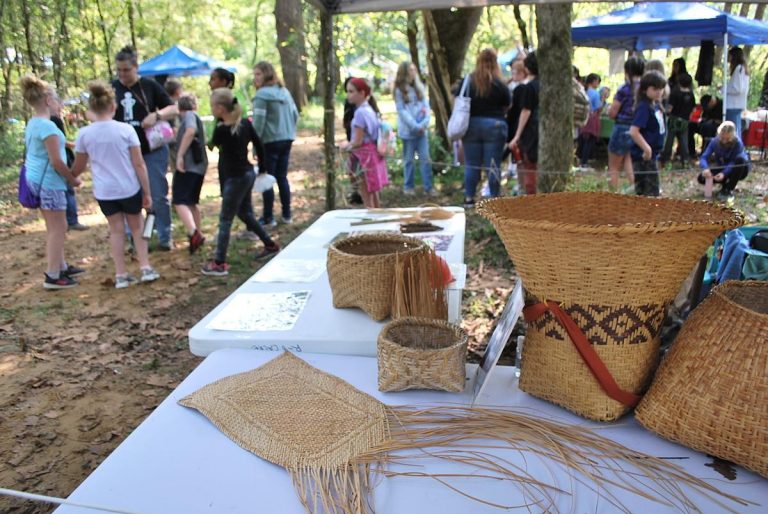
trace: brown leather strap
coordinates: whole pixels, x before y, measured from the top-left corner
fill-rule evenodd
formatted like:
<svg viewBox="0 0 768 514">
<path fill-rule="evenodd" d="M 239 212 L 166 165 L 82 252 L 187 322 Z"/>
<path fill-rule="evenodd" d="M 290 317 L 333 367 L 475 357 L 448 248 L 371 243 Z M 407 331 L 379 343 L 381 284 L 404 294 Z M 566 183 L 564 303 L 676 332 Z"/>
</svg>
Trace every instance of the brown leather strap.
<svg viewBox="0 0 768 514">
<path fill-rule="evenodd" d="M 544 303 L 539 303 L 526 306 L 523 310 L 524 319 L 528 322 L 535 321 L 546 313 L 551 312 L 559 323 L 563 326 L 577 350 L 595 378 L 609 397 L 629 407 L 633 407 L 640 401 L 641 397 L 633 393 L 622 390 L 615 381 L 610 372 L 592 347 L 584 333 L 569 315 L 554 301 L 548 301 Z"/>
</svg>

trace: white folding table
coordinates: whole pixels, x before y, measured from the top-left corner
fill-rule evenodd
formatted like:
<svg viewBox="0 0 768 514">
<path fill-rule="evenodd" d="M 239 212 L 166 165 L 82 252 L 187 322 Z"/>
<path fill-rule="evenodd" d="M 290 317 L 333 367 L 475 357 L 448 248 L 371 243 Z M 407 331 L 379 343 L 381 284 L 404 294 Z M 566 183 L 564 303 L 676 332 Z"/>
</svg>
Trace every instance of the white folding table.
<svg viewBox="0 0 768 514">
<path fill-rule="evenodd" d="M 376 322 L 358 308 L 337 309 L 333 307 L 331 291 L 326 271 L 312 282 L 256 282 L 256 278 L 287 261 L 305 260 L 325 263 L 329 243 L 341 233 L 380 231 L 399 231 L 399 222 L 355 226 L 351 224 L 365 217 L 393 218 L 392 214 L 370 214 L 364 209 L 330 211 L 324 214 L 257 273 L 243 284 L 189 331 L 190 350 L 196 355 L 204 356 L 220 348 L 244 348 L 272 352 L 287 350 L 299 352 L 344 354 L 376 356 L 376 340 L 385 322 Z M 208 326 L 239 294 L 298 291 L 309 290 L 311 295 L 292 330 L 246 331 L 213 330 Z M 463 209 L 456 207 L 445 207 L 455 214 L 448 220 L 432 220 L 433 224 L 443 227 L 441 231 L 408 235 L 427 236 L 443 236 L 451 241 L 447 249 L 436 252 L 450 264 L 457 280 L 448 290 L 449 321 L 460 321 L 460 306 L 466 268 L 463 264 L 464 254 L 465 218 Z M 393 211 L 413 211 L 413 209 L 401 209 Z"/>
<path fill-rule="evenodd" d="M 205 385 L 223 377 L 252 369 L 274 358 L 277 354 L 239 349 L 226 349 L 212 353 L 156 409 L 69 497 L 70 501 L 108 506 L 142 514 L 201 514 L 260 513 L 299 514 L 304 512 L 286 471 L 240 448 L 197 411 L 178 405 L 177 401 Z M 760 505 L 742 506 L 723 500 L 724 504 L 741 513 L 765 513 L 768 508 L 768 480 L 735 466 L 736 480 L 726 479 L 710 466 L 712 459 L 703 454 L 661 439 L 639 426 L 631 416 L 610 425 L 587 421 L 519 391 L 513 367 L 497 367 L 477 404 L 512 407 L 524 413 L 579 427 L 595 428 L 603 436 L 649 455 L 669 459 L 690 473 L 726 492 Z M 619 510 L 606 499 L 613 492 L 631 513 L 673 513 L 681 510 L 620 490 L 596 489 L 594 483 L 580 483 L 572 472 L 540 458 L 507 452 L 509 461 L 526 469 L 538 478 L 565 491 L 553 496 L 559 512 L 613 514 Z M 438 513 L 442 514 L 499 513 L 500 509 L 472 501 L 429 478 L 381 478 L 372 496 L 378 514 Z M 381 393 L 377 391 L 376 358 L 301 353 L 300 357 L 315 366 L 337 376 L 390 405 L 467 404 L 471 403 L 471 383 L 459 394 L 424 391 Z M 510 505 L 521 505 L 527 502 L 513 483 L 485 478 L 468 478 L 453 480 L 451 484 L 483 499 Z M 724 512 L 723 507 L 677 483 L 701 511 L 708 514 Z M 440 472 L 467 472 L 459 466 L 425 460 L 416 463 L 415 471 Z M 63 506 L 55 514 L 93 514 L 91 510 Z M 529 510 L 520 507 L 519 512 L 543 512 L 533 504 Z"/>
</svg>

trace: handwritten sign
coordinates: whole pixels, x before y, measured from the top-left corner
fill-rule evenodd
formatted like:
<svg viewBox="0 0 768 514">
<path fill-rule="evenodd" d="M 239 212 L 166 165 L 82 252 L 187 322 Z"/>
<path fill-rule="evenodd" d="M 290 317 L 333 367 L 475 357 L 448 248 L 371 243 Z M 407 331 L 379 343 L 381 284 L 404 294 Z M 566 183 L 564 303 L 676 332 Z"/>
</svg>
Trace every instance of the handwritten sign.
<svg viewBox="0 0 768 514">
<path fill-rule="evenodd" d="M 487 382 L 488 378 L 497 362 L 505 346 L 511 335 L 513 329 L 522 312 L 524 305 L 524 298 L 522 281 L 518 279 L 496 327 L 490 339 L 485 352 L 476 372 L 475 376 L 473 396 L 473 403 L 477 400 Z"/>
</svg>

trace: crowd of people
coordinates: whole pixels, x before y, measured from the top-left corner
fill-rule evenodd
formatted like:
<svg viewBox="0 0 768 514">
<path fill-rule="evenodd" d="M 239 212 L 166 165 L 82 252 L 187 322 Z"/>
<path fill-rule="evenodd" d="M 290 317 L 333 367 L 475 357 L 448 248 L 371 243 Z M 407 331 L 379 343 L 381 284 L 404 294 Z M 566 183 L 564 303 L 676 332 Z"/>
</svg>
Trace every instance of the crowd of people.
<svg viewBox="0 0 768 514">
<path fill-rule="evenodd" d="M 257 91 L 253 101 L 253 120 L 244 119 L 244 107 L 233 91 L 235 75 L 221 67 L 212 72 L 209 83 L 211 90 L 210 104 L 216 123 L 210 139 L 206 137 L 204 125 L 197 113 L 197 97 L 184 92 L 178 80 L 168 80 L 163 88 L 159 82 L 138 76 L 138 56 L 132 47 L 125 47 L 116 54 L 117 79 L 111 82 L 93 81 L 88 84 L 88 116 L 90 124 L 80 129 L 72 145 L 56 122 L 62 104 L 51 85 L 32 75 L 21 80 L 22 94 L 34 113 L 25 130 L 25 169 L 27 185 L 40 199 L 40 211 L 46 225 L 47 266 L 42 285 L 47 289 L 66 289 L 78 285 L 76 277 L 86 271 L 67 262 L 64 249 L 67 228 L 82 229 L 77 219 L 70 216 L 71 189 L 81 184 L 80 176 L 90 162 L 94 196 L 108 223 L 110 251 L 115 268 L 115 287 L 121 289 L 139 282 L 152 282 L 161 276 L 150 264 L 142 210 L 153 215 L 159 251 L 172 251 L 171 204 L 187 232 L 190 253 L 196 253 L 204 243 L 199 205 L 201 191 L 208 164 L 206 146 L 219 148 L 218 166 L 221 200 L 215 255 L 200 269 L 204 275 L 223 276 L 228 274 L 227 253 L 232 222 L 236 215 L 264 245 L 254 256 L 257 260 L 280 252 L 280 247 L 264 229 L 276 225 L 272 215 L 275 193 L 263 192 L 263 216 L 256 220 L 251 195 L 257 173 L 273 175 L 279 190 L 283 223 L 291 223 L 291 199 L 287 173 L 291 145 L 295 137 L 299 110 L 270 63 L 260 62 L 253 68 L 253 81 Z M 139 279 L 127 272 L 125 258 L 126 236 L 139 261 Z M 249 147 L 257 157 L 257 172 L 249 158 Z M 170 200 L 167 174 L 169 167 L 173 174 Z M 67 146 L 75 149 L 68 159 Z"/>
<path fill-rule="evenodd" d="M 198 251 L 205 243 L 198 204 L 208 164 L 206 148 L 219 148 L 218 166 L 221 201 L 215 253 L 200 271 L 207 276 L 228 275 L 227 252 L 234 217 L 244 222 L 249 238 L 259 239 L 263 245 L 254 258 L 262 259 L 281 251 L 266 229 L 293 222 L 288 167 L 299 114 L 293 99 L 270 62 L 260 62 L 253 67 L 252 119 L 243 118 L 249 102 L 235 92 L 235 74 L 219 67 L 210 74 L 210 106 L 216 125 L 207 138 L 195 95 L 184 92 L 181 82 L 171 79 L 164 84 L 139 76 L 137 53 L 127 46 L 116 54 L 117 78 L 110 83 L 96 81 L 89 83 L 89 125 L 79 130 L 75 143 L 67 142 L 60 117 L 61 103 L 53 87 L 31 75 L 22 79 L 23 96 L 35 113 L 27 125 L 25 162 L 28 186 L 39 195 L 47 232 L 47 266 L 43 286 L 52 290 L 77 286 L 76 276 L 86 271 L 67 262 L 64 251 L 65 231 L 88 229 L 78 221 L 74 192 L 89 161 L 92 173 L 94 197 L 108 222 L 117 289 L 160 277 L 150 264 L 141 210 L 153 213 L 159 251 L 172 251 L 171 204 L 187 233 L 190 254 Z M 741 139 L 741 119 L 749 87 L 749 71 L 741 48 L 729 50 L 730 74 L 724 100 L 704 94 L 697 105 L 684 58 L 674 59 L 671 76 L 665 79 L 663 63 L 632 56 L 624 63 L 625 81 L 608 104 L 611 92 L 593 72 L 582 78 L 574 66 L 572 83 L 574 147 L 580 168 L 587 168 L 601 131 L 601 116 L 615 120 L 607 148 L 611 188 L 617 191 L 622 170 L 638 195 L 659 196 L 658 166 L 679 158 L 685 164 L 696 157 L 694 133 L 703 137 L 698 180 L 704 184 L 721 183 L 720 195 L 727 196 L 749 172 L 750 162 Z M 454 85 L 453 95 L 464 94 L 471 99 L 467 130 L 461 139 L 464 168 L 464 207 L 472 208 L 485 170 L 488 196 L 501 195 L 502 163 L 510 157 L 509 175 L 516 173 L 523 194 L 537 193 L 540 85 L 536 52 L 523 52 L 510 64 L 511 80 L 504 80 L 495 50 L 486 48 L 478 54 L 473 71 Z M 373 209 L 381 205 L 380 192 L 389 182 L 386 159 L 391 149 L 387 137 L 388 125 L 384 123 L 368 82 L 352 76 L 345 81 L 344 125 L 348 140 L 341 145 L 353 189 L 348 200 Z M 429 146 L 430 106 L 417 67 L 406 61 L 398 69 L 393 90 L 404 169 L 403 194 L 416 195 L 417 166 L 425 196 L 435 195 Z M 280 216 L 274 214 L 275 195 L 271 186 L 262 192 L 263 213 L 257 220 L 251 195 L 259 174 L 271 174 L 279 190 Z M 126 236 L 139 261 L 139 279 L 128 273 L 123 255 Z M 173 172 L 170 199 L 167 170 Z M 258 165 L 255 169 L 249 155 L 255 155 Z"/>
</svg>

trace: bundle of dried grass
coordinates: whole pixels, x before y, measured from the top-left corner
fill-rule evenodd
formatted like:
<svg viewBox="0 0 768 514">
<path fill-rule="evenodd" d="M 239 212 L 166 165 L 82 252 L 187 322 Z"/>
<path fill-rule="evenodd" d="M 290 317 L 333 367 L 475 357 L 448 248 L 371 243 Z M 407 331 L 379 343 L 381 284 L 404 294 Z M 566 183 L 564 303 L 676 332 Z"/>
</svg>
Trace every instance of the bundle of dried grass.
<svg viewBox="0 0 768 514">
<path fill-rule="evenodd" d="M 444 320 L 448 320 L 448 314 L 446 292 L 446 286 L 452 279 L 448 264 L 431 249 L 407 254 L 397 254 L 395 264 L 395 282 L 392 318 L 397 319 L 403 317 L 417 317 Z"/>
<path fill-rule="evenodd" d="M 722 492 L 671 463 L 636 452 L 582 428 L 568 426 L 506 410 L 459 407 L 416 408 L 387 406 L 338 378 L 318 370 L 287 352 L 259 368 L 219 380 L 182 399 L 179 404 L 199 410 L 241 447 L 288 470 L 307 512 L 345 514 L 374 512 L 370 498 L 375 476 L 408 476 L 432 478 L 454 490 L 449 477 L 416 470 L 403 472 L 390 469 L 387 464 L 408 463 L 425 459 L 441 459 L 466 465 L 467 472 L 458 476 L 509 481 L 521 491 L 524 505 L 548 512 L 558 511 L 555 497 L 570 492 L 535 478 L 521 465 L 496 455 L 500 449 L 519 451 L 523 461 L 530 452 L 568 469 L 572 479 L 598 490 L 618 511 L 629 512 L 616 493 L 630 492 L 683 511 L 698 509 L 684 492 L 684 486 L 715 501 L 725 511 L 736 512 L 730 505 L 742 506 L 750 503 Z M 480 502 L 504 508 L 513 505 L 500 505 L 457 491 Z"/>
</svg>

